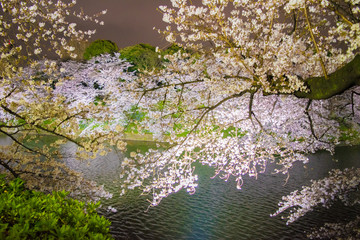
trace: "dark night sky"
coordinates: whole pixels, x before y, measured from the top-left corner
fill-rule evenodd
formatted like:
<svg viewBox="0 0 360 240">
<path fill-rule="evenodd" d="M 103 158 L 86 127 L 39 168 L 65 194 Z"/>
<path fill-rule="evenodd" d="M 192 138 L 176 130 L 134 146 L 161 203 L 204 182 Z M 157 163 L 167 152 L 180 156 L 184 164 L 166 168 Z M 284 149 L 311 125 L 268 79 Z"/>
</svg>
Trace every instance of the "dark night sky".
<svg viewBox="0 0 360 240">
<path fill-rule="evenodd" d="M 106 9 L 108 10 L 107 14 L 100 17 L 99 19 L 104 21 L 105 25 L 101 26 L 92 24 L 88 22 L 78 22 L 78 26 L 82 29 L 97 29 L 97 33 L 90 40 L 103 39 L 113 40 L 118 46 L 120 48 L 140 43 L 148 43 L 155 46 L 164 47 L 168 44 L 163 38 L 153 27 L 164 29 L 165 25 L 162 21 L 162 14 L 157 9 L 159 5 L 170 5 L 168 0 L 77 0 L 77 7 L 82 7 L 86 14 L 91 15 Z"/>
</svg>

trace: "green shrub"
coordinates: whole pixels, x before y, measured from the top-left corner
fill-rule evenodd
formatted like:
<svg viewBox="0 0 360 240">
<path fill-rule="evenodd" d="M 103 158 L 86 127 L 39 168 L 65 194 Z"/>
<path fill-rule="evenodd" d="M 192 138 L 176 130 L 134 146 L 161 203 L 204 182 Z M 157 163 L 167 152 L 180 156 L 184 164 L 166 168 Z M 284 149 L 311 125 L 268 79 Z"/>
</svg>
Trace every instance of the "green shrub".
<svg viewBox="0 0 360 240">
<path fill-rule="evenodd" d="M 115 52 L 118 52 L 118 48 L 116 44 L 113 42 L 109 40 L 97 40 L 93 42 L 92 42 L 89 47 L 87 47 L 83 55 L 84 60 L 88 60 L 92 58 L 93 57 L 108 53 L 111 54 Z"/>
<path fill-rule="evenodd" d="M 68 193 L 64 192 L 55 192 L 51 195 L 25 189 L 23 181 L 19 179 L 6 183 L 3 177 L 0 177 L 0 239 L 111 239 L 109 232 L 110 221 L 98 215 L 96 209 L 100 203 L 95 204 L 91 203 L 87 204 L 67 197 Z"/>
<path fill-rule="evenodd" d="M 161 68 L 162 64 L 162 58 L 159 58 L 159 53 L 156 52 L 154 47 L 148 44 L 139 44 L 127 47 L 120 50 L 120 58 L 127 60 L 129 62 L 134 65 L 127 70 L 132 71 L 134 71 L 141 72 L 145 70 L 152 70 L 157 68 Z"/>
<path fill-rule="evenodd" d="M 186 52 L 190 53 L 190 51 L 186 51 L 184 48 L 180 47 L 176 44 L 172 44 L 172 45 L 168 47 L 162 51 L 162 56 L 167 55 L 171 55 L 179 51 L 183 52 L 182 53 Z"/>
</svg>

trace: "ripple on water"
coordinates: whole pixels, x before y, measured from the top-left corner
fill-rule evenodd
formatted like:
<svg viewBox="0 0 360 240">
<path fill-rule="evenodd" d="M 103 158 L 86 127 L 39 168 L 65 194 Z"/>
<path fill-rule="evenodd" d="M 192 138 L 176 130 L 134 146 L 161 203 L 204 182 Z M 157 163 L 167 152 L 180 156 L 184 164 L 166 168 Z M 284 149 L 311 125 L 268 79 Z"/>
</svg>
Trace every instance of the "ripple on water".
<svg viewBox="0 0 360 240">
<path fill-rule="evenodd" d="M 341 168 L 347 167 L 346 160 L 350 161 L 349 166 L 359 164 L 354 156 L 360 156 L 360 147 L 357 152 L 340 149 L 340 164 L 332 161 L 332 156 L 322 151 L 313 157 L 312 162 L 305 170 L 302 164 L 296 164 L 290 173 L 290 179 L 284 186 L 286 175 L 272 175 L 271 165 L 265 174 L 259 175 L 257 180 L 248 177 L 244 178 L 244 184 L 242 190 L 237 190 L 234 179 L 230 179 L 227 183 L 218 178 L 210 179 L 214 172 L 211 168 L 204 166 L 199 166 L 199 186 L 195 194 L 190 196 L 183 190 L 164 199 L 160 205 L 145 212 L 148 207 L 148 203 L 145 196 L 139 196 L 140 192 L 131 192 L 122 198 L 118 196 L 117 184 L 113 182 L 119 174 L 112 169 L 108 180 L 103 176 L 96 176 L 110 191 L 116 193 L 112 199 L 103 202 L 104 207 L 99 211 L 112 221 L 111 232 L 116 239 L 185 239 L 189 240 L 214 239 L 257 239 L 261 240 L 276 239 L 306 239 L 305 232 L 325 221 L 330 221 L 334 219 L 343 219 L 352 214 L 360 214 L 360 208 L 344 208 L 337 206 L 330 213 L 321 209 L 303 217 L 302 221 L 286 226 L 285 221 L 278 217 L 270 218 L 270 214 L 276 212 L 277 204 L 282 196 L 309 183 L 310 179 L 317 179 L 326 176 L 329 169 L 336 167 Z M 119 212 L 111 213 L 105 210 L 108 205 L 115 207 Z M 119 162 L 118 155 L 112 164 L 114 168 Z M 101 168 L 102 164 L 97 164 L 96 168 Z M 352 155 L 347 157 L 346 152 Z"/>
</svg>

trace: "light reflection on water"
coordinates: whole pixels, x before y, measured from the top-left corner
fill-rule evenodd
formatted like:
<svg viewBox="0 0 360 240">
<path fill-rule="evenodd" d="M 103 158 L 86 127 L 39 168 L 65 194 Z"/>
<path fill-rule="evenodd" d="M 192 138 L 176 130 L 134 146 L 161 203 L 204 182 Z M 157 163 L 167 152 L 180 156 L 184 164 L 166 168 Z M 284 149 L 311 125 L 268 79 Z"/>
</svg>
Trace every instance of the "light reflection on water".
<svg viewBox="0 0 360 240">
<path fill-rule="evenodd" d="M 140 191 L 133 191 L 123 197 L 119 198 L 119 182 L 120 164 L 122 157 L 137 149 L 144 149 L 155 146 L 151 143 L 145 142 L 129 142 L 127 153 L 111 153 L 105 157 L 97 159 L 89 165 L 79 164 L 73 167 L 84 172 L 89 177 L 104 185 L 107 190 L 115 195 L 112 199 L 103 201 L 103 206 L 100 212 L 112 221 L 111 232 L 116 239 L 306 239 L 305 231 L 309 231 L 312 227 L 319 226 L 325 221 L 330 221 L 334 219 L 342 219 L 360 212 L 359 208 L 355 209 L 339 207 L 328 211 L 319 210 L 302 218 L 303 221 L 286 226 L 285 221 L 278 217 L 270 218 L 270 214 L 276 211 L 278 202 L 282 196 L 309 183 L 311 179 L 317 179 L 327 176 L 328 171 L 333 168 L 341 168 L 355 166 L 359 167 L 360 147 L 346 147 L 338 148 L 336 154 L 332 156 L 326 152 L 319 152 L 311 157 L 311 161 L 306 168 L 301 164 L 296 164 L 290 173 L 290 178 L 284 187 L 286 176 L 272 174 L 272 166 L 269 166 L 265 174 L 260 174 L 257 179 L 245 177 L 242 190 L 236 190 L 235 179 L 231 179 L 227 182 L 218 178 L 210 179 L 215 171 L 210 167 L 198 165 L 196 170 L 199 177 L 199 186 L 195 194 L 190 196 L 183 190 L 164 199 L 160 205 L 145 212 L 149 205 L 145 196 L 140 196 Z M 115 213 L 107 211 L 107 206 L 114 207 L 119 211 Z M 338 162 L 333 160 L 338 158 Z"/>
<path fill-rule="evenodd" d="M 121 160 L 131 152 L 139 149 L 144 151 L 150 147 L 156 147 L 153 142 L 128 142 L 128 151 L 124 153 L 115 151 L 104 157 L 100 157 L 90 162 L 82 162 L 71 160 L 67 162 L 69 166 L 84 173 L 89 178 L 101 184 L 115 196 L 111 199 L 102 201 L 102 208 L 98 211 L 112 221 L 111 232 L 116 239 L 241 239 L 305 239 L 307 234 L 303 233 L 332 219 L 344 219 L 360 212 L 360 208 L 345 208 L 341 207 L 333 208 L 329 211 L 318 210 L 302 218 L 300 222 L 286 226 L 285 221 L 278 217 L 270 218 L 270 214 L 276 211 L 278 203 L 282 196 L 309 183 L 311 179 L 317 179 L 327 176 L 328 171 L 333 168 L 360 167 L 360 147 L 345 147 L 337 148 L 334 157 L 326 152 L 319 152 L 311 156 L 311 162 L 305 167 L 301 164 L 296 164 L 290 173 L 290 177 L 287 184 L 283 187 L 286 176 L 272 174 L 272 166 L 268 166 L 266 174 L 260 174 L 257 180 L 245 176 L 242 190 L 237 190 L 235 180 L 231 179 L 227 182 L 218 178 L 210 179 L 215 171 L 210 167 L 198 165 L 196 170 L 199 177 L 199 186 L 195 194 L 190 196 L 183 190 L 164 199 L 160 205 L 145 212 L 149 205 L 145 196 L 140 196 L 140 192 L 135 190 L 120 198 L 119 179 Z M 6 145 L 11 143 L 5 139 L 0 137 L 0 145 Z M 118 210 L 115 214 L 107 210 L 107 206 L 112 206 Z M 62 150 L 73 152 L 71 144 Z"/>
</svg>

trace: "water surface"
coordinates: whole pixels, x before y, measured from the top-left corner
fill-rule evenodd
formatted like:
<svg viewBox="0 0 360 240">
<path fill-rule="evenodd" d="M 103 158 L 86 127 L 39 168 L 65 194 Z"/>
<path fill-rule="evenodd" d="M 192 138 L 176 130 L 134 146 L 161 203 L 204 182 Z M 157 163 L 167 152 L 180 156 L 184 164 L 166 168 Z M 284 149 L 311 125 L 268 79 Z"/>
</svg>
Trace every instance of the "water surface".
<svg viewBox="0 0 360 240">
<path fill-rule="evenodd" d="M 277 210 L 277 203 L 281 200 L 281 196 L 288 194 L 292 191 L 310 183 L 310 179 L 319 179 L 327 176 L 328 171 L 333 168 L 360 167 L 360 147 L 340 147 L 336 149 L 336 153 L 333 157 L 327 152 L 322 151 L 310 156 L 310 162 L 305 169 L 303 164 L 297 163 L 290 172 L 290 178 L 284 186 L 286 176 L 271 173 L 274 166 L 269 166 L 264 174 L 259 174 L 258 179 L 245 177 L 243 186 L 241 190 L 236 190 L 236 183 L 233 178 L 226 182 L 220 178 L 210 179 L 214 174 L 214 170 L 206 166 L 197 165 L 196 172 L 199 177 L 199 185 L 195 194 L 191 196 L 184 190 L 170 196 L 162 201 L 160 205 L 147 211 L 149 204 L 146 196 L 140 196 L 140 192 L 135 190 L 122 197 L 118 196 L 121 190 L 119 179 L 121 160 L 131 152 L 139 149 L 143 151 L 151 147 L 155 147 L 155 143 L 134 141 L 128 141 L 128 151 L 124 153 L 114 151 L 106 156 L 97 158 L 89 163 L 68 159 L 69 166 L 84 173 L 88 178 L 105 185 L 105 189 L 113 193 L 114 197 L 108 200 L 103 200 L 99 212 L 112 221 L 111 232 L 115 239 L 247 239 L 306 239 L 306 232 L 317 226 L 321 226 L 325 222 L 330 222 L 334 220 L 345 220 L 360 213 L 360 208 L 345 208 L 341 204 L 328 210 L 320 208 L 310 214 L 302 217 L 300 221 L 287 226 L 280 216 L 276 217 L 269 216 Z M 8 138 L 0 137 L 0 145 L 7 145 L 12 142 Z M 108 205 L 117 209 L 116 213 L 107 210 Z M 73 152 L 71 144 L 62 150 Z"/>
<path fill-rule="evenodd" d="M 194 195 L 190 195 L 184 190 L 170 196 L 162 201 L 160 205 L 146 212 L 149 205 L 146 196 L 140 196 L 140 191 L 133 191 L 123 197 L 119 197 L 119 182 L 120 164 L 124 156 L 137 149 L 145 149 L 155 144 L 145 142 L 128 142 L 129 150 L 125 153 L 114 152 L 105 157 L 97 159 L 89 165 L 74 162 L 72 166 L 99 183 L 104 184 L 106 189 L 115 195 L 112 199 L 104 201 L 100 212 L 112 221 L 111 232 L 116 239 L 269 239 L 306 239 L 305 232 L 328 221 L 335 219 L 345 219 L 360 213 L 360 208 L 345 208 L 341 206 L 335 207 L 329 211 L 325 211 L 321 208 L 302 218 L 301 222 L 297 222 L 287 226 L 282 218 L 268 216 L 276 211 L 278 202 L 282 196 L 309 183 L 311 179 L 317 179 L 327 176 L 328 171 L 333 168 L 341 168 L 355 166 L 359 167 L 360 147 L 342 147 L 337 149 L 335 157 L 326 152 L 319 152 L 311 157 L 310 163 L 304 168 L 303 164 L 297 164 L 291 169 L 289 181 L 284 185 L 286 176 L 272 174 L 273 166 L 269 166 L 265 174 L 260 174 L 257 179 L 245 177 L 242 190 L 237 190 L 235 180 L 231 179 L 227 182 L 218 178 L 210 179 L 215 172 L 212 168 L 199 165 L 196 170 L 199 177 L 199 187 Z M 115 208 L 119 211 L 114 213 L 107 210 L 107 205 Z"/>
</svg>

